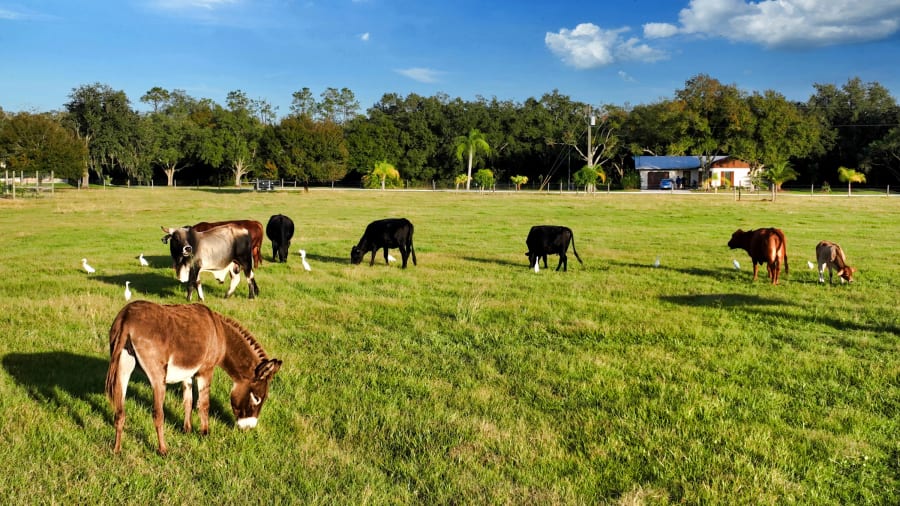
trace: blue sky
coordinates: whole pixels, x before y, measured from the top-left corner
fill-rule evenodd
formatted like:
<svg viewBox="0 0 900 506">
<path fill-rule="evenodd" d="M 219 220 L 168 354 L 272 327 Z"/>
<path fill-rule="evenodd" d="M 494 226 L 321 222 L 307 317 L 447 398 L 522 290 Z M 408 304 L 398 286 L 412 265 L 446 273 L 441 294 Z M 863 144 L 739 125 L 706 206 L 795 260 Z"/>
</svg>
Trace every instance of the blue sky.
<svg viewBox="0 0 900 506">
<path fill-rule="evenodd" d="M 900 87 L 900 0 L 687 0 L 547 1 L 519 0 L 434 2 L 426 0 L 0 0 L 0 107 L 8 111 L 61 109 L 74 87 L 99 82 L 126 92 L 136 109 L 147 109 L 138 99 L 153 86 L 185 90 L 189 95 L 224 103 L 228 91 L 242 89 L 249 97 L 270 101 L 282 116 L 289 112 L 292 93 L 307 86 L 317 96 L 328 87 L 352 89 L 364 111 L 387 93 L 432 95 L 440 93 L 469 100 L 482 96 L 519 102 L 554 90 L 590 104 L 634 105 L 671 97 L 690 77 L 703 73 L 748 92 L 774 89 L 795 100 L 805 100 L 814 92 L 813 83 L 844 84 L 851 76 L 881 83 L 897 98 Z"/>
</svg>

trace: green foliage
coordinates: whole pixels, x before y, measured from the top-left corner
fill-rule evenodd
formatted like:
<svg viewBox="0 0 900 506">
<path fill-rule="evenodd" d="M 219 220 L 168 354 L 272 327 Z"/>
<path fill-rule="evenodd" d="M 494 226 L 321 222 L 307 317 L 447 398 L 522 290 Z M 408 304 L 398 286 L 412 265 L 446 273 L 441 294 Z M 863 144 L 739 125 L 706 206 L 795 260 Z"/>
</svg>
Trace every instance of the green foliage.
<svg viewBox="0 0 900 506">
<path fill-rule="evenodd" d="M 467 174 L 466 189 L 469 190 L 469 183 L 472 177 L 472 170 L 476 155 L 480 152 L 484 152 L 488 156 L 492 150 L 487 142 L 483 133 L 477 129 L 472 128 L 467 136 L 460 136 L 456 138 L 455 147 L 456 158 L 462 162 L 464 155 L 467 162 Z"/>
<path fill-rule="evenodd" d="M 838 168 L 838 176 L 840 181 L 848 183 L 848 196 L 851 192 L 851 187 L 852 183 L 862 183 L 866 182 L 866 178 L 865 174 L 859 172 L 854 169 L 852 169 L 842 166 Z"/>
<path fill-rule="evenodd" d="M 765 170 L 765 178 L 775 186 L 775 191 L 780 191 L 783 183 L 794 180 L 800 175 L 792 168 L 789 162 L 785 161 L 777 161 Z"/>
<path fill-rule="evenodd" d="M 73 190 L 4 207 L 0 235 L 16 239 L 0 264 L 0 306 L 7 308 L 0 325 L 0 379 L 3 497 L 8 504 L 275 503 L 372 504 L 895 504 L 900 490 L 897 463 L 900 351 L 896 299 L 899 207 L 887 199 L 784 198 L 778 202 L 734 201 L 731 195 L 611 195 L 592 200 L 570 195 L 496 192 L 476 199 L 462 192 L 319 191 L 269 194 L 203 189 L 132 188 L 85 192 Z M 208 306 L 245 325 L 270 356 L 284 360 L 255 430 L 237 430 L 229 404 L 230 380 L 218 369 L 211 385 L 211 428 L 208 436 L 181 433 L 181 386 L 170 385 L 163 405 L 169 456 L 156 456 L 149 385 L 138 371 L 129 386 L 122 455 L 112 455 L 112 413 L 102 387 L 109 359 L 108 328 L 123 304 L 124 281 L 129 280 L 136 297 L 167 304 L 185 303 L 183 287 L 172 276 L 168 246 L 161 244 L 159 226 L 234 218 L 236 208 L 245 217 L 264 221 L 277 209 L 299 224 L 291 250 L 306 249 L 313 270 L 303 271 L 296 252 L 286 265 L 266 261 L 256 272 L 261 298 L 248 301 L 245 284 L 228 300 L 224 288 L 203 275 Z M 787 233 L 791 272 L 777 288 L 731 267 L 731 258 L 749 261 L 724 245 L 735 228 L 776 225 Z M 417 266 L 349 265 L 347 253 L 371 218 L 404 215 L 416 225 Z M 582 266 L 571 257 L 568 272 L 531 271 L 523 255 L 525 234 L 542 215 L 573 228 Z M 801 268 L 820 239 L 835 236 L 860 272 L 853 286 L 816 286 L 817 273 Z M 99 271 L 89 277 L 79 267 L 83 256 Z M 148 268 L 137 265 L 140 251 L 151 261 Z"/>
<path fill-rule="evenodd" d="M 621 181 L 623 189 L 629 190 L 640 189 L 641 182 L 639 172 L 632 170 L 625 172 L 623 176 Z"/>
<path fill-rule="evenodd" d="M 456 190 L 458 190 L 460 185 L 465 184 L 469 181 L 470 181 L 471 178 L 465 174 L 460 174 L 455 177 L 454 182 L 456 186 Z"/>
<path fill-rule="evenodd" d="M 0 160 L 5 161 L 5 169 L 18 172 L 25 171 L 33 176 L 36 171 L 48 178 L 52 170 L 56 177 L 76 180 L 82 176 L 87 158 L 87 149 L 73 134 L 62 127 L 59 121 L 47 114 L 35 114 L 22 112 L 10 116 L 0 124 Z"/>
<path fill-rule="evenodd" d="M 476 183 L 482 190 L 487 189 L 493 188 L 495 181 L 493 172 L 489 169 L 479 169 L 474 175 L 473 179 Z"/>
<path fill-rule="evenodd" d="M 510 177 L 510 181 L 516 186 L 516 192 L 520 190 L 522 185 L 527 184 L 528 180 L 527 176 L 518 175 Z"/>
<path fill-rule="evenodd" d="M 375 163 L 372 170 L 364 179 L 364 185 L 368 188 L 380 188 L 383 190 L 387 188 L 393 188 L 400 187 L 402 183 L 399 172 L 393 165 L 385 161 L 380 161 Z"/>
</svg>

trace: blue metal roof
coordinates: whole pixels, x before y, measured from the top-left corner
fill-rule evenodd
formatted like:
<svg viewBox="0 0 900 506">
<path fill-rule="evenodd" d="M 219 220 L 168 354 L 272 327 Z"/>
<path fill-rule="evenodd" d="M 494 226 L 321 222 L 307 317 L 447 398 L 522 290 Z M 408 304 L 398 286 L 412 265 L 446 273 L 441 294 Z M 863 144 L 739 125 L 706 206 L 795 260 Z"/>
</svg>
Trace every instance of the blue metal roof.
<svg viewBox="0 0 900 506">
<path fill-rule="evenodd" d="M 686 170 L 699 169 L 702 165 L 701 160 L 702 156 L 634 156 L 635 166 L 635 170 Z M 712 156 L 710 161 L 716 161 L 728 157 L 724 156 Z"/>
</svg>

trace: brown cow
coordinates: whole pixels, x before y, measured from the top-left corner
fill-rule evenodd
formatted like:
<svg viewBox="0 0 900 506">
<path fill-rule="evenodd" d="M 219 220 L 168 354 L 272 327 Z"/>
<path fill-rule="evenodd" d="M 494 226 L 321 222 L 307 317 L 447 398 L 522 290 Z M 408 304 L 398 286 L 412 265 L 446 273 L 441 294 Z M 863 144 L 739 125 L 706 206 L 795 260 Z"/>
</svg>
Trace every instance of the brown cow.
<svg viewBox="0 0 900 506">
<path fill-rule="evenodd" d="M 853 279 L 852 274 L 858 270 L 847 265 L 845 256 L 843 251 L 838 244 L 828 241 L 821 241 L 816 247 L 816 255 L 818 264 L 819 276 L 819 282 L 824 283 L 824 271 L 827 266 L 829 273 L 829 284 L 833 283 L 833 269 L 836 270 L 842 283 L 847 282 L 852 283 Z"/>
<path fill-rule="evenodd" d="M 259 221 L 251 220 L 230 220 L 232 221 L 210 222 L 201 222 L 196 224 L 191 227 L 196 231 L 201 232 L 205 232 L 212 228 L 229 224 L 233 224 L 246 229 L 250 235 L 253 259 L 255 268 L 261 265 L 262 260 L 261 251 L 261 246 L 263 239 L 263 226 Z"/>
<path fill-rule="evenodd" d="M 788 261 L 786 253 L 786 241 L 783 231 L 777 228 L 764 228 L 744 232 L 739 229 L 733 233 L 732 237 L 728 244 L 731 249 L 743 249 L 748 252 L 753 263 L 753 280 L 757 280 L 759 264 L 766 263 L 769 277 L 773 285 L 777 285 L 779 279 L 782 262 L 786 273 L 788 273 Z"/>
</svg>

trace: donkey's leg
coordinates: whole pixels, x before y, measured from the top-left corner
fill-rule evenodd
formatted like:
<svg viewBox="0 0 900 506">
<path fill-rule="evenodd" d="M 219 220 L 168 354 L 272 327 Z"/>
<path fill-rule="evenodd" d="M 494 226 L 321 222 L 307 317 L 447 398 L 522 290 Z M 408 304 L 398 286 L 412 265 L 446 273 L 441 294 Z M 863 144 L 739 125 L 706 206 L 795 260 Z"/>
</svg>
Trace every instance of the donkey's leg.
<svg viewBox="0 0 900 506">
<path fill-rule="evenodd" d="M 210 402 L 210 387 L 212 370 L 207 373 L 197 373 L 196 381 L 198 392 L 198 399 L 197 408 L 199 412 L 201 425 L 200 432 L 203 435 L 207 435 L 209 431 L 209 416 L 208 414 Z"/>
<path fill-rule="evenodd" d="M 192 381 L 190 378 L 182 382 L 183 390 L 183 399 L 184 417 L 183 432 L 188 433 L 192 431 L 192 426 L 191 419 L 193 403 L 192 386 Z"/>
<path fill-rule="evenodd" d="M 128 382 L 136 364 L 136 358 L 127 351 L 123 349 L 119 357 L 119 365 L 117 381 L 120 383 L 121 397 L 113 400 L 115 411 L 114 419 L 115 431 L 115 437 L 114 452 L 119 453 L 121 449 L 121 441 L 126 417 L 125 412 L 125 401 Z"/>
<path fill-rule="evenodd" d="M 151 371 L 146 371 L 150 379 L 153 392 L 153 419 L 157 435 L 159 448 L 158 453 L 164 456 L 167 454 L 167 447 L 165 443 L 163 432 L 164 426 L 164 401 L 166 385 L 165 384 L 165 372 L 155 375 Z"/>
</svg>

